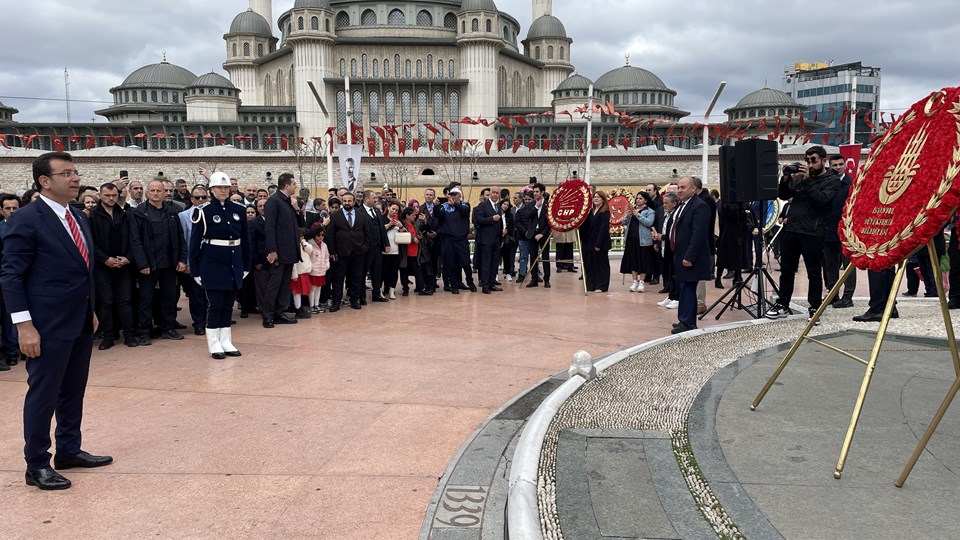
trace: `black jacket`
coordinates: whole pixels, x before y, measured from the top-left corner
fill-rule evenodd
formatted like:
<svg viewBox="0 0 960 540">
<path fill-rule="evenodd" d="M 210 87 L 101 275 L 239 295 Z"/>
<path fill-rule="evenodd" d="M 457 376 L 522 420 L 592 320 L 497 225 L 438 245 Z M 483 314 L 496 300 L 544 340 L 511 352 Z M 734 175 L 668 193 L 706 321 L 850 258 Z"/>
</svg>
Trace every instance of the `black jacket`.
<svg viewBox="0 0 960 540">
<path fill-rule="evenodd" d="M 354 224 L 352 228 L 342 209 L 331 214 L 329 223 L 325 230 L 325 240 L 331 257 L 338 257 L 363 256 L 370 249 L 374 249 L 370 244 L 371 218 L 362 208 L 354 208 Z"/>
<path fill-rule="evenodd" d="M 477 245 L 494 245 L 499 246 L 503 236 L 502 231 L 504 227 L 502 222 L 503 216 L 501 216 L 501 220 L 494 221 L 492 216 L 500 215 L 499 204 L 498 202 L 495 208 L 488 200 L 478 204 L 473 210 L 472 221 L 474 225 L 475 235 L 475 240 Z"/>
<path fill-rule="evenodd" d="M 268 252 L 266 251 L 265 222 L 263 216 L 257 216 L 250 224 L 248 228 L 248 233 L 250 237 L 250 243 L 253 260 L 252 262 L 253 266 L 262 265 L 263 268 L 269 266 L 266 256 Z"/>
<path fill-rule="evenodd" d="M 101 203 L 93 208 L 89 221 L 94 245 L 93 253 L 95 262 L 102 265 L 110 257 L 121 256 L 132 260 L 129 217 L 126 211 L 115 205 L 113 217 L 107 213 Z M 119 241 L 119 253 L 110 253 L 111 231 L 115 223 L 118 227 Z"/>
<path fill-rule="evenodd" d="M 140 205 L 129 213 L 131 261 L 139 271 L 145 268 L 157 269 L 158 255 L 165 246 L 173 269 L 179 263 L 187 264 L 187 251 L 183 230 L 181 226 L 178 214 L 172 205 L 165 202 L 161 210 L 165 214 L 164 218 L 166 233 L 166 240 L 163 246 L 156 244 L 147 215 L 148 208 L 152 206 L 149 202 Z"/>
<path fill-rule="evenodd" d="M 698 196 L 702 201 L 706 203 L 710 211 L 710 221 L 708 227 L 709 234 L 708 239 L 709 250 L 711 255 L 716 255 L 716 226 L 718 209 L 716 201 L 707 189 L 701 189 Z"/>
<path fill-rule="evenodd" d="M 293 264 L 300 261 L 300 252 L 298 236 L 298 226 L 297 213 L 293 208 L 289 197 L 284 192 L 277 190 L 267 201 L 264 207 L 265 229 L 265 245 L 268 254 L 276 251 L 279 264 Z"/>
<path fill-rule="evenodd" d="M 790 211 L 786 221 L 785 232 L 819 236 L 823 237 L 827 234 L 833 202 L 840 185 L 840 181 L 833 169 L 825 168 L 823 175 L 800 180 L 794 180 L 790 177 L 782 177 L 778 188 L 778 197 L 783 200 L 792 199 Z"/>
<path fill-rule="evenodd" d="M 830 217 L 828 221 L 826 235 L 824 240 L 831 242 L 839 242 L 838 228 L 842 216 L 843 208 L 849 195 L 850 188 L 852 184 L 852 180 L 848 175 L 844 174 L 840 179 L 840 183 L 836 194 L 832 202 Z"/>
<path fill-rule="evenodd" d="M 440 235 L 446 237 L 456 240 L 466 240 L 469 233 L 471 209 L 469 203 L 461 202 L 455 205 L 448 202 L 444 204 L 439 208 L 434 208 L 434 215 L 438 222 Z"/>
</svg>

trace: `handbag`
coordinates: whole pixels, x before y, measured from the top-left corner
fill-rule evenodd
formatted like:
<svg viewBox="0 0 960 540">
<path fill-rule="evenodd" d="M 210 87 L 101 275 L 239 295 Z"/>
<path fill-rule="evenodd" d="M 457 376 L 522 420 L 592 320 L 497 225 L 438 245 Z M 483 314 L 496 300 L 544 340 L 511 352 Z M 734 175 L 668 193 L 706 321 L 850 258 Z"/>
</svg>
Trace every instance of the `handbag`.
<svg viewBox="0 0 960 540">
<path fill-rule="evenodd" d="M 405 231 L 401 231 L 396 233 L 395 240 L 398 245 L 408 245 L 412 243 L 412 236 L 410 232 Z"/>
</svg>

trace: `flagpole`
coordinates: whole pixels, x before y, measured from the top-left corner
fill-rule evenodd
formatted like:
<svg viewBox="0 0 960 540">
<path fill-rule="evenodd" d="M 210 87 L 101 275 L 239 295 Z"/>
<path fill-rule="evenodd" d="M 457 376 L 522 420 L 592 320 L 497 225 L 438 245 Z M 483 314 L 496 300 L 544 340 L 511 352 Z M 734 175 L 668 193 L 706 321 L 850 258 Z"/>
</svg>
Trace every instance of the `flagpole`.
<svg viewBox="0 0 960 540">
<path fill-rule="evenodd" d="M 590 83 L 588 91 L 587 127 L 586 138 L 586 146 L 585 167 L 583 179 L 586 184 L 591 185 L 591 160 L 593 116 L 593 104 L 594 88 L 593 84 Z"/>
<path fill-rule="evenodd" d="M 856 105 L 858 79 L 857 75 L 854 75 L 852 81 L 851 95 L 850 96 L 851 102 L 850 109 L 851 113 L 850 120 L 850 144 L 855 144 L 855 133 L 856 119 L 857 103 Z"/>
<path fill-rule="evenodd" d="M 708 182 L 708 166 L 709 144 L 709 117 L 720 96 L 726 85 L 726 81 L 721 81 L 718 88 L 707 109 L 704 116 L 702 159 L 702 173 L 701 177 L 703 185 L 706 186 Z"/>
<path fill-rule="evenodd" d="M 329 140 L 326 145 L 325 155 L 326 154 L 327 173 L 328 185 L 328 189 L 334 188 L 333 170 L 332 149 L 333 144 L 334 136 L 333 132 L 328 133 Z"/>
<path fill-rule="evenodd" d="M 353 112 L 351 108 L 350 81 L 349 76 L 344 78 L 345 84 L 345 95 L 346 117 L 346 140 L 348 146 L 352 145 L 352 118 Z"/>
</svg>

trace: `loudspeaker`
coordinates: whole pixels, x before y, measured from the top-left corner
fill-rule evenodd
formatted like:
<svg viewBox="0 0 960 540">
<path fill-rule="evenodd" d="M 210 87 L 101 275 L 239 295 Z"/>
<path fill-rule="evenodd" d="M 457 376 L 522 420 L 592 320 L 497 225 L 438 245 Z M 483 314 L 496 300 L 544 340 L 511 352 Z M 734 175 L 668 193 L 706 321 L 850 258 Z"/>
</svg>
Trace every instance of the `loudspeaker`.
<svg viewBox="0 0 960 540">
<path fill-rule="evenodd" d="M 738 141 L 733 149 L 727 146 L 721 147 L 720 164 L 721 200 L 725 202 L 747 202 L 772 200 L 777 198 L 780 168 L 778 158 L 778 144 L 774 141 L 758 139 L 751 139 L 743 141 Z"/>
</svg>

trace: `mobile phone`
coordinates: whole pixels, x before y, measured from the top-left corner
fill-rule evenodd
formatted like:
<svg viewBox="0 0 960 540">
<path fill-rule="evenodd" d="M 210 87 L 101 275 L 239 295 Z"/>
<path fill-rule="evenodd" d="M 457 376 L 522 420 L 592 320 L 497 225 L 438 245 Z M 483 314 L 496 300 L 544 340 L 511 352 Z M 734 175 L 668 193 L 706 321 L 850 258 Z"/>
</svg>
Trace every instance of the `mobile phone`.
<svg viewBox="0 0 960 540">
<path fill-rule="evenodd" d="M 120 170 L 119 173 L 119 178 L 127 178 L 128 176 L 128 171 L 126 170 Z"/>
</svg>

